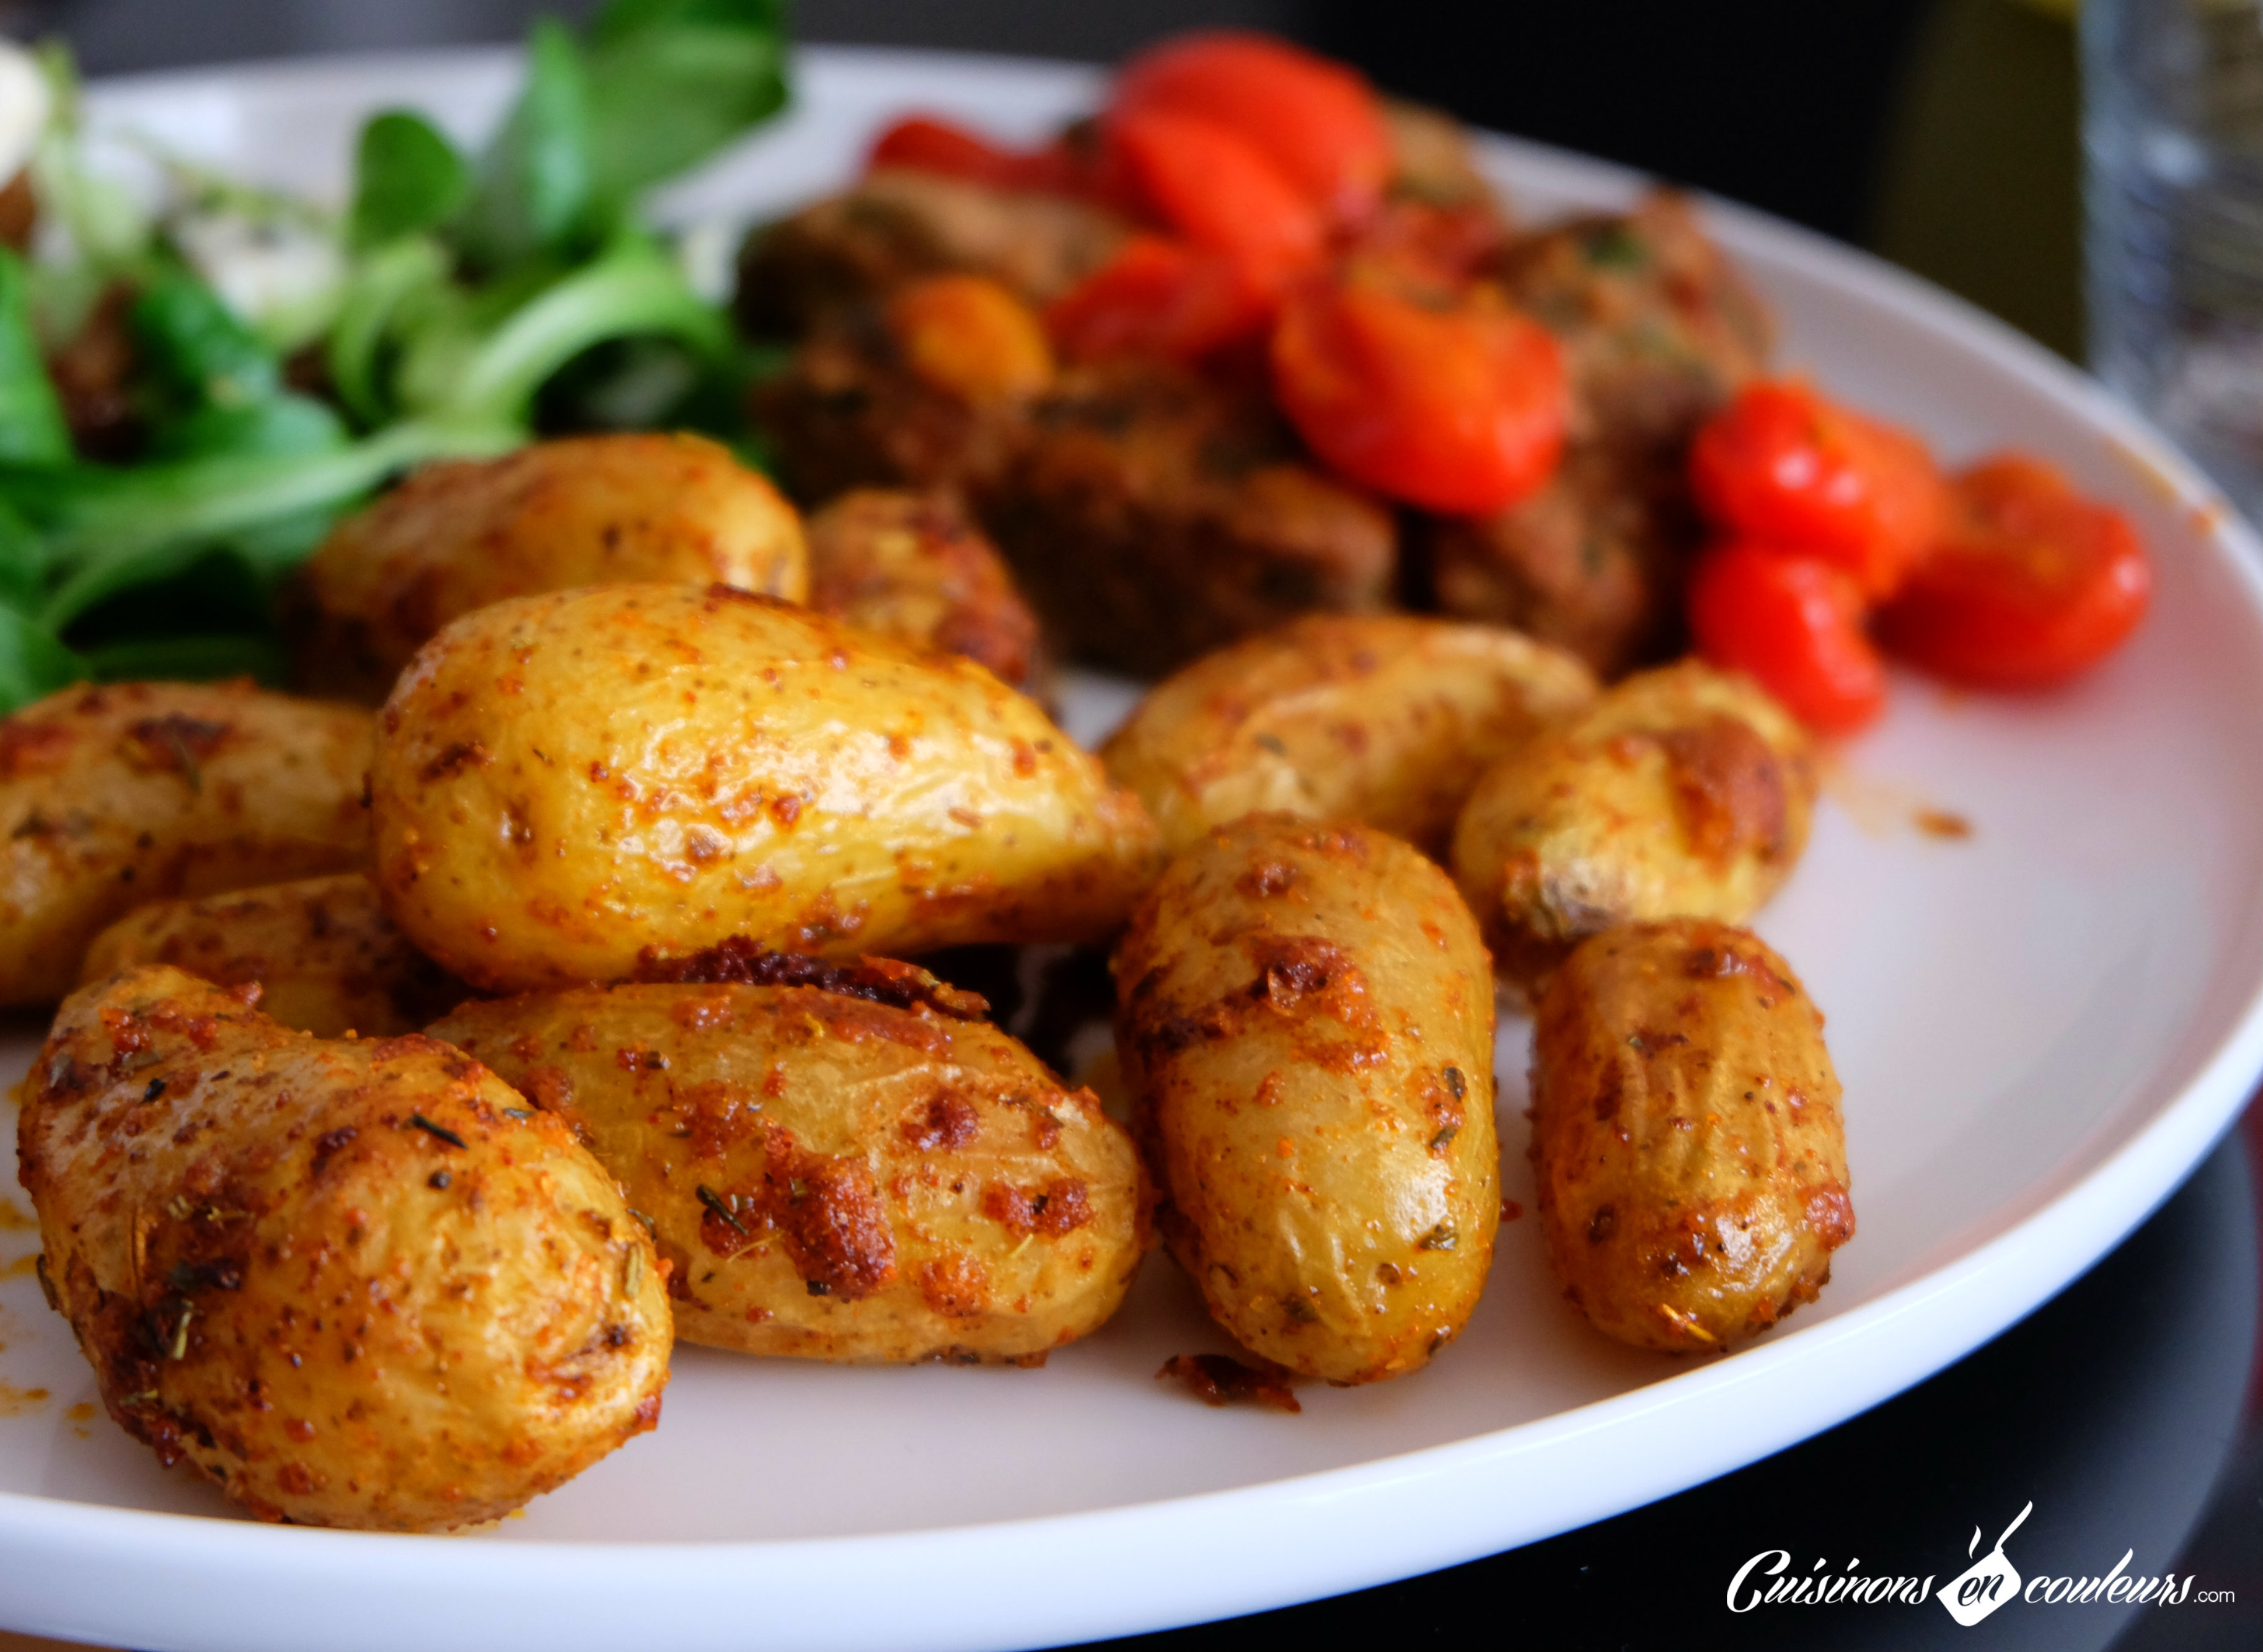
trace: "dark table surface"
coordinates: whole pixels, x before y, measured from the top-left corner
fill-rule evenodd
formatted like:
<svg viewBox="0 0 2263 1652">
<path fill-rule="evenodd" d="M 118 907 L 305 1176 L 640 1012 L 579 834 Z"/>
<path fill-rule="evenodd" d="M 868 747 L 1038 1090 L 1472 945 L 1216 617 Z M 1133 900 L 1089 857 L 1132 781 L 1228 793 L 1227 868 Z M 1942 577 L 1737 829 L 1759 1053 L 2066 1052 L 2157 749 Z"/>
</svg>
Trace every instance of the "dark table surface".
<svg viewBox="0 0 2263 1652">
<path fill-rule="evenodd" d="M 1658 1648 L 1960 1648 L 1960 1652 L 2214 1652 L 2263 1647 L 2263 1381 L 2258 1381 L 2259 1168 L 2263 1168 L 2263 1105 L 2250 1114 L 2153 1216 L 2086 1275 L 2001 1337 L 1914 1389 L 1805 1443 L 1674 1497 L 1509 1553 L 1399 1583 L 1256 1616 L 1105 1643 L 1144 1652 L 1203 1652 L 1278 1644 L 1443 1644 L 1489 1624 L 1488 1643 L 1545 1645 L 1556 1652 Z M 2028 1503 L 2033 1511 L 2003 1546 L 2028 1591 L 1968 1629 L 1936 1601 L 1728 1609 L 1731 1581 L 1753 1555 L 1785 1550 L 1789 1576 L 1811 1572 L 1930 1578 L 1935 1592 L 1985 1555 Z M 2174 1576 L 2182 1598 L 2171 1606 L 2043 1601 L 2057 1578 L 2109 1577 L 2127 1551 L 2126 1578 Z"/>
</svg>

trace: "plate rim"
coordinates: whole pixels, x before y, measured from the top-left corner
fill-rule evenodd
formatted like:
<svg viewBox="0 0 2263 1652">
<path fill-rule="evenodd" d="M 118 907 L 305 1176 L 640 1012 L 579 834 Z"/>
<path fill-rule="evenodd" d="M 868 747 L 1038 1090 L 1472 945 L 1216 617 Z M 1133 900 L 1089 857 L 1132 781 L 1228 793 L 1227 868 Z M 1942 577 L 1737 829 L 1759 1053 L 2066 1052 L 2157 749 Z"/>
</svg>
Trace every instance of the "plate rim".
<svg viewBox="0 0 2263 1652">
<path fill-rule="evenodd" d="M 1683 1489 L 1805 1439 L 1923 1380 L 2016 1324 L 2115 1246 L 2191 1172 L 2245 1103 L 2263 1065 L 2263 974 L 2185 1084 L 2091 1169 L 1992 1238 L 1855 1308 L 1630 1390 L 1501 1429 L 1341 1467 L 1218 1490 L 1030 1519 L 806 1539 L 743 1539 L 699 1542 L 518 1539 L 492 1532 L 466 1545 L 394 1534 L 264 1526 L 224 1516 L 125 1508 L 33 1493 L 0 1492 L 0 1550 L 29 1560 L 0 1582 L 0 1607 L 24 1627 L 152 1641 L 141 1615 L 128 1624 L 74 1571 L 130 1545 L 148 1595 L 240 1599 L 210 1578 L 214 1559 L 262 1584 L 266 1607 L 322 1578 L 369 1597 L 409 1580 L 488 1647 L 549 1644 L 563 1604 L 591 1631 L 649 1633 L 654 1584 L 675 1591 L 674 1634 L 689 1647 L 746 1643 L 745 1597 L 759 1573 L 796 1581 L 800 1605 L 758 1626 L 764 1644 L 854 1648 L 906 1644 L 906 1613 L 857 1584 L 884 1574 L 890 1595 L 920 1602 L 919 1643 L 947 1648 L 1131 1633 L 1343 1592 L 1534 1541 Z M 1691 191 L 1707 218 L 1786 266 L 1921 326 L 2064 408 L 2123 449 L 2183 506 L 2207 516 L 2200 537 L 2263 618 L 2263 543 L 2190 459 L 2088 375 L 1979 308 L 1866 252 L 1725 198 Z M 1409 1519 L 1380 1543 L 1361 1518 L 1363 1559 L 1342 1553 L 1347 1502 L 1411 1512 L 1442 1483 L 1480 1492 L 1514 1462 L 1538 1466 L 1640 1413 L 1696 1406 L 1801 1365 L 1830 1371 L 1806 1405 L 1781 1403 L 1663 1468 L 1551 1504 L 1545 1515 L 1432 1532 Z M 466 74 L 512 60 L 516 47 L 471 47 L 300 57 L 149 72 L 92 82 L 90 94 L 204 90 L 437 69 Z M 897 47 L 806 45 L 796 58 L 821 72 L 862 67 L 1092 77 L 1097 67 L 1053 59 Z M 1265 1543 L 1289 1563 L 1239 1581 L 1175 1579 L 1165 1606 L 1141 1596 L 1146 1565 L 1185 1556 L 1189 1533 L 1226 1543 L 1262 1511 Z M 1655 179 L 1572 150 L 1486 132 L 1480 148 L 1513 170 L 1554 174 L 1573 192 L 1623 194 Z M 554 1596 L 529 1634 L 482 1608 L 482 1598 L 540 1589 Z M 329 1645 L 387 1647 L 398 1629 L 375 1613 Z M 217 1639 L 192 1631 L 163 1642 L 188 1649 L 271 1644 L 238 1628 Z M 1021 1584 L 1038 1612 L 981 1585 Z M 625 1590 L 633 1599 L 617 1626 L 604 1601 Z M 1925 1317 L 1924 1338 L 1895 1334 L 1911 1315 Z M 1026 1588 L 1031 1571 L 1050 1569 L 1045 1591 Z"/>
</svg>

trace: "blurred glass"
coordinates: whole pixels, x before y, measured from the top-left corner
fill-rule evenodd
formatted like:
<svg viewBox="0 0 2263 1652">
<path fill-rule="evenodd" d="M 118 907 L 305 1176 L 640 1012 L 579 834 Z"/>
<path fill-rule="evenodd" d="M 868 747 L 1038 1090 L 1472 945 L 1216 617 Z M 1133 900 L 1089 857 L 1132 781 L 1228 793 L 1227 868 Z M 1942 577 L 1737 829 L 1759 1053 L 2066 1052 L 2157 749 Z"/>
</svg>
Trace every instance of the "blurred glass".
<svg viewBox="0 0 2263 1652">
<path fill-rule="evenodd" d="M 2263 519 L 2263 7 L 2255 0 L 2091 0 L 2083 9 L 2087 294 L 2092 365 L 2107 382 L 2148 412 L 2219 480 L 2250 518 Z"/>
</svg>

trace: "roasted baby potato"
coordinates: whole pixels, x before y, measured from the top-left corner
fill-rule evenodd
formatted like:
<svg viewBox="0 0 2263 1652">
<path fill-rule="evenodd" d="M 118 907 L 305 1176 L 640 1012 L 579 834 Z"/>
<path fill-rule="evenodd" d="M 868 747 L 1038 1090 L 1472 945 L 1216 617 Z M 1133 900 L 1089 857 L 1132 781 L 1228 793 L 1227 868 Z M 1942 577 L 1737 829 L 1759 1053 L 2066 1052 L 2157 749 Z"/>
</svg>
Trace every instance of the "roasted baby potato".
<svg viewBox="0 0 2263 1652">
<path fill-rule="evenodd" d="M 1158 1229 L 1223 1327 L 1251 1350 L 1290 1369 L 1346 1384 L 1376 1381 L 1417 1369 L 1463 1329 L 1491 1265 L 1500 1200 L 1493 1071 L 1493 994 L 1489 965 L 1475 925 L 1443 871 L 1402 842 L 1377 831 L 1276 814 L 1244 817 L 1177 856 L 1139 909 L 1116 956 L 1117 1051 L 1135 1105 L 1135 1128 L 1159 1187 Z"/>
<path fill-rule="evenodd" d="M 868 488 L 845 494 L 810 516 L 807 526 L 811 570 L 809 605 L 819 611 L 902 642 L 937 648 L 972 659 L 1012 687 L 1025 687 L 1040 665 L 1039 626 L 994 548 L 946 493 Z"/>
<path fill-rule="evenodd" d="M 96 983 L 128 968 L 170 964 L 219 986 L 260 985 L 259 1009 L 283 1026 L 331 1039 L 352 1031 L 372 1038 L 412 1033 L 471 995 L 469 990 L 411 947 L 385 913 L 372 883 L 363 874 L 351 873 L 256 888 L 228 895 L 157 902 L 138 908 L 101 933 L 88 951 L 82 982 Z"/>
<path fill-rule="evenodd" d="M 717 582 L 799 602 L 806 594 L 806 557 L 799 516 L 764 477 L 743 466 L 720 444 L 697 435 L 640 433 L 582 436 L 539 443 L 491 461 L 447 460 L 426 465 L 366 509 L 340 523 L 299 574 L 292 595 L 300 681 L 309 689 L 378 703 L 418 646 L 453 617 L 509 597 L 596 584 L 662 581 Z"/>
<path fill-rule="evenodd" d="M 1503 757 L 1479 781 L 1456 826 L 1451 864 L 1505 975 L 1531 986 L 1585 936 L 1617 924 L 1681 915 L 1739 921 L 1761 907 L 1791 871 L 1806 843 L 1816 787 L 1809 740 L 1802 726 L 1748 679 L 1691 660 L 1626 679 L 1580 713 Z"/>
<path fill-rule="evenodd" d="M 1537 1009 L 1532 1071 L 1533 1148 L 1544 1233 L 1551 1260 L 1570 1298 L 1601 1331 L 1637 1345 L 1674 1352 L 1717 1349 L 1770 1326 L 1828 1282 L 1830 1252 L 1854 1236 L 1840 1089 L 1822 1035 L 1823 1018 L 1782 960 L 1751 933 L 1708 920 L 1683 919 L 1617 927 L 1584 941 L 1553 976 Z"/>
<path fill-rule="evenodd" d="M 144 901 L 213 893 L 365 865 L 368 826 L 361 799 L 372 737 L 367 712 L 264 692 L 240 684 L 132 684 L 64 689 L 0 720 L 0 1006 L 50 1005 L 74 989 L 88 945 L 111 922 Z"/>
<path fill-rule="evenodd" d="M 625 586 L 517 599 L 457 620 L 422 651 L 383 711 L 372 784 L 379 886 L 390 913 L 414 942 L 462 978 L 487 990 L 523 991 L 626 977 L 644 951 L 687 955 L 737 934 L 782 950 L 912 953 L 973 941 L 1101 940 L 1120 925 L 1156 868 L 1155 829 L 1139 804 L 1029 702 L 970 661 L 898 646 L 792 606 L 725 588 Z"/>
<path fill-rule="evenodd" d="M 671 1273 L 678 1333 L 683 1339 L 744 1352 L 858 1362 L 1016 1360 L 1028 1364 L 1100 1325 L 1121 1301 L 1143 1252 L 1147 1223 L 1132 1143 L 1088 1091 L 1067 1091 L 1015 1040 L 980 1019 L 979 1005 L 907 965 L 825 966 L 804 956 L 722 954 L 743 983 L 629 985 L 466 1005 L 432 1030 L 490 1064 L 541 1105 L 566 1118 L 620 1181 L 632 1208 L 651 1219 Z"/>
<path fill-rule="evenodd" d="M 440 1530 L 494 1519 L 563 1482 L 656 1421 L 672 1337 L 658 1256 L 608 1175 L 557 1119 L 532 1109 L 479 1064 L 430 1037 L 326 1042 L 283 1028 L 233 992 L 161 966 L 130 971 L 71 997 L 40 1052 L 18 1135 L 22 1178 L 40 1216 L 45 1280 L 90 1361 L 109 1413 L 169 1465 L 184 1460 L 261 1519 L 393 1531 Z"/>
<path fill-rule="evenodd" d="M 1102 751 L 1112 776 L 1140 796 L 1175 852 L 1243 813 L 1273 810 L 1315 819 L 1354 820 L 1442 850 L 1461 805 L 1486 765 L 1521 743 L 1545 721 L 1574 711 L 1594 696 L 1594 679 L 1574 658 L 1511 631 L 1413 617 L 1312 616 L 1206 656 L 1154 688 Z"/>
</svg>

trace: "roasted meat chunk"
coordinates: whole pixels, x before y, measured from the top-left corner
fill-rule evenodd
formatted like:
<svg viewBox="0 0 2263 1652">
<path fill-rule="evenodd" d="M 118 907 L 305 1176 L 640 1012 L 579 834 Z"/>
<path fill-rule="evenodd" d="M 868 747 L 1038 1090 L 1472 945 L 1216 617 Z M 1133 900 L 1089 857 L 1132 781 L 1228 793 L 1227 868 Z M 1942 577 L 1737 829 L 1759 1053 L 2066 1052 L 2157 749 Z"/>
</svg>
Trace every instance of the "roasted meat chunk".
<svg viewBox="0 0 2263 1652">
<path fill-rule="evenodd" d="M 1099 207 L 1060 195 L 1004 189 L 922 171 L 886 170 L 874 171 L 851 189 L 752 233 L 741 253 L 736 313 L 741 327 L 756 336 L 795 336 L 836 310 L 882 295 L 911 278 L 950 271 L 987 274 L 1036 303 L 1049 302 L 1108 260 L 1130 231 L 1122 220 Z"/>
<path fill-rule="evenodd" d="M 1608 675 L 1661 655 L 1675 638 L 1681 574 L 1700 532 L 1684 476 L 1688 444 L 1699 422 L 1767 364 L 1770 330 L 1765 313 L 1678 196 L 1654 194 L 1627 215 L 1584 218 L 1513 241 L 1497 259 L 1495 272 L 1516 303 L 1551 328 L 1565 349 L 1572 376 L 1569 446 L 1557 476 L 1536 495 L 1488 518 L 1431 518 L 1420 526 L 1421 557 L 1439 606 L 1450 614 L 1515 625 L 1575 652 Z"/>
<path fill-rule="evenodd" d="M 752 411 L 775 448 L 784 482 L 799 500 L 810 505 L 860 486 L 943 489 L 965 494 L 996 483 L 1024 436 L 1027 406 L 1012 400 L 970 400 L 916 373 L 877 303 L 838 312 L 800 344 L 784 372 L 757 387 Z"/>
<path fill-rule="evenodd" d="M 1041 613 L 1070 651 L 1138 675 L 1160 675 L 1211 649 L 1309 611 L 1362 613 L 1388 610 L 1396 595 L 1396 527 L 1391 513 L 1370 496 L 1317 470 L 1262 397 L 1156 363 L 1121 361 L 1074 369 L 1030 409 L 1025 436 L 1000 480 L 977 495 L 981 515 Z"/>
</svg>

